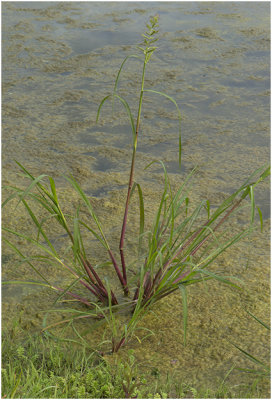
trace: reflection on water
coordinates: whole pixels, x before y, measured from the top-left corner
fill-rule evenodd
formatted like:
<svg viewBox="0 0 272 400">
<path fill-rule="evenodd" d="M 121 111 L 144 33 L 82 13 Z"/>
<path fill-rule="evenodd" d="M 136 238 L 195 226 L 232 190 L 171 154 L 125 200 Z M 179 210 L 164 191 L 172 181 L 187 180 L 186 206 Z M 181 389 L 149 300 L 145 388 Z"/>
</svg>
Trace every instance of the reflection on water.
<svg viewBox="0 0 272 400">
<path fill-rule="evenodd" d="M 122 43 L 122 45 L 131 45 L 135 44 L 135 33 L 129 31 L 125 32 L 120 32 L 104 31 L 98 30 L 99 35 L 94 31 L 91 35 L 90 32 L 80 29 L 75 32 L 75 36 L 69 41 L 69 45 L 70 45 L 75 54 L 82 54 L 90 52 L 105 46 L 121 45 L 119 44 Z"/>
</svg>

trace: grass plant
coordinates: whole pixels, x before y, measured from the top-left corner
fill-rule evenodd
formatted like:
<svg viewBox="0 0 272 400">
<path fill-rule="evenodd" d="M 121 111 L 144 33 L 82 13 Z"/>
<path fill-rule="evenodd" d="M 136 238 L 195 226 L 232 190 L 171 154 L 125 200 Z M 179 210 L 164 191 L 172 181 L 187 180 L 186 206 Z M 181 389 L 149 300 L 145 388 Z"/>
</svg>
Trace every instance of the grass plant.
<svg viewBox="0 0 272 400">
<path fill-rule="evenodd" d="M 67 181 L 76 192 L 81 203 L 72 215 L 64 212 L 57 191 L 54 178 L 43 174 L 37 177 L 33 176 L 24 166 L 17 162 L 23 176 L 31 182 L 26 188 L 10 187 L 12 194 L 3 202 L 3 206 L 9 205 L 12 199 L 18 199 L 17 205 L 22 204 L 25 208 L 36 229 L 35 237 L 4 226 L 6 235 L 3 239 L 23 261 L 31 267 L 42 281 L 27 282 L 32 285 L 39 284 L 52 289 L 59 294 L 54 305 L 68 297 L 83 306 L 78 308 L 74 307 L 62 308 L 60 312 L 69 315 L 65 321 L 73 325 L 77 321 L 93 320 L 91 327 L 104 321 L 111 329 L 111 352 L 117 352 L 136 333 L 141 319 L 158 301 L 176 291 L 180 292 L 183 308 L 184 342 L 186 342 L 187 318 L 187 287 L 211 279 L 239 288 L 237 281 L 209 268 L 212 262 L 222 253 L 250 233 L 255 226 L 255 213 L 257 208 L 262 223 L 262 215 L 260 209 L 255 205 L 254 188 L 269 175 L 270 169 L 266 166 L 259 168 L 232 194 L 225 199 L 220 206 L 212 210 L 209 200 L 203 200 L 190 211 L 188 194 L 191 187 L 195 170 L 192 171 L 178 190 L 174 192 L 164 164 L 159 161 L 163 171 L 164 187 L 152 226 L 146 229 L 145 217 L 144 196 L 141 185 L 135 181 L 135 163 L 138 141 L 142 133 L 140 129 L 141 115 L 145 97 L 154 94 L 167 98 L 176 108 L 179 125 L 179 160 L 181 164 L 181 114 L 176 101 L 165 93 L 145 88 L 145 73 L 156 47 L 159 29 L 157 17 L 151 17 L 143 35 L 143 44 L 138 47 L 139 54 L 133 54 L 126 57 L 119 69 L 112 93 L 103 98 L 98 108 L 97 123 L 105 102 L 111 100 L 113 109 L 117 99 L 123 105 L 130 123 L 132 136 L 132 157 L 119 244 L 119 257 L 115 253 L 89 198 L 72 176 L 66 177 Z M 118 86 L 123 68 L 131 58 L 140 60 L 143 66 L 140 87 L 137 116 L 135 121 L 128 102 L 118 94 Z M 135 257 L 136 263 L 128 261 L 125 249 L 126 235 L 130 202 L 134 192 L 138 192 L 139 202 L 139 250 Z M 103 274 L 102 262 L 96 265 L 92 264 L 87 256 L 88 241 L 84 239 L 87 233 L 98 242 L 105 253 L 119 283 L 120 289 L 116 289 L 116 283 L 108 280 Z M 59 266 L 71 273 L 72 279 L 68 286 L 62 287 L 53 284 L 48 276 L 37 267 L 37 263 L 42 263 Z M 250 220 L 248 226 L 242 228 L 239 233 L 233 234 L 222 227 L 231 217 L 244 207 L 249 207 Z M 60 254 L 50 234 L 49 224 L 59 224 L 70 243 L 66 254 Z M 23 249 L 13 244 L 12 236 L 31 244 L 38 250 L 38 254 L 32 257 L 24 254 Z M 48 215 L 44 219 L 34 211 L 38 205 Z M 121 325 L 117 315 L 119 311 L 127 318 Z M 89 213 L 89 221 L 82 217 L 82 208 Z M 78 337 L 83 340 L 83 334 L 74 329 Z M 60 326 L 63 322 L 51 324 L 51 328 Z M 80 285 L 85 291 L 85 295 L 78 289 Z M 156 161 L 152 161 L 146 168 L 150 168 Z M 48 331 L 50 327 L 45 324 L 44 331 Z"/>
<path fill-rule="evenodd" d="M 260 381 L 248 386 L 243 384 L 232 386 L 227 382 L 228 375 L 222 382 L 214 382 L 214 387 L 208 387 L 204 385 L 197 385 L 196 382 L 183 381 L 171 371 L 164 377 L 158 369 L 155 374 L 153 370 L 144 373 L 140 370 L 141 365 L 137 364 L 132 350 L 128 351 L 124 359 L 116 358 L 115 363 L 110 363 L 96 352 L 85 347 L 73 348 L 67 343 L 56 342 L 48 337 L 35 334 L 27 335 L 21 330 L 19 322 L 15 321 L 12 330 L 4 330 L 2 336 L 2 371 L 1 390 L 2 398 L 26 398 L 30 399 L 49 398 L 152 398 L 262 398 L 264 388 Z"/>
<path fill-rule="evenodd" d="M 23 339 L 13 338 L 4 332 L 2 343 L 2 398 L 124 398 L 139 392 L 140 385 L 144 384 L 144 378 L 137 375 L 137 369 L 131 354 L 126 361 L 120 361 L 113 367 L 95 352 L 85 348 L 71 350 L 66 344 L 56 343 L 51 339 L 37 335 L 28 336 Z M 136 374 L 137 380 L 132 379 Z"/>
</svg>

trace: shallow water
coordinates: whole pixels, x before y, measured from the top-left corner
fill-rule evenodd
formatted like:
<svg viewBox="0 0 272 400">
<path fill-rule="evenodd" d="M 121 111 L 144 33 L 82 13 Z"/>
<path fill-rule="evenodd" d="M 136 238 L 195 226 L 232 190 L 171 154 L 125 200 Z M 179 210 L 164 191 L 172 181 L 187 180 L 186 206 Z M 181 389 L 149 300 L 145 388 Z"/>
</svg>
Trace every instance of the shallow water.
<svg viewBox="0 0 272 400">
<path fill-rule="evenodd" d="M 2 6 L 3 101 L 2 150 L 3 185 L 19 184 L 14 158 L 36 175 L 46 173 L 55 177 L 68 210 L 78 202 L 61 175 L 73 174 L 93 201 L 113 241 L 118 240 L 129 166 L 132 137 L 126 115 L 116 102 L 116 115 L 111 118 L 111 105 L 103 107 L 100 123 L 95 125 L 97 107 L 102 98 L 112 90 L 116 74 L 124 57 L 137 51 L 134 45 L 140 42 L 140 32 L 149 16 L 159 12 L 161 39 L 147 70 L 146 88 L 165 92 L 178 102 L 182 115 L 182 170 L 178 170 L 178 120 L 173 104 L 154 95 L 146 95 L 139 141 L 136 178 L 146 190 L 145 200 L 147 209 L 151 214 L 154 202 L 158 201 L 161 171 L 157 166 L 148 172 L 142 170 L 153 159 L 164 160 L 174 184 L 180 184 L 186 174 L 198 163 L 200 172 L 193 200 L 208 198 L 215 205 L 242 183 L 252 171 L 269 160 L 270 44 L 270 15 L 269 4 L 264 2 L 166 2 L 98 2 L 6 2 Z M 269 181 L 257 189 L 256 198 L 266 220 L 263 235 L 256 231 L 252 240 L 246 241 L 221 260 L 222 264 L 228 272 L 241 276 L 248 285 L 241 295 L 215 283 L 212 297 L 202 288 L 191 288 L 189 343 L 185 350 L 182 345 L 181 310 L 176 304 L 176 296 L 158 307 L 159 322 L 146 321 L 146 326 L 155 326 L 162 332 L 141 347 L 135 345 L 139 360 L 145 353 L 153 367 L 160 367 L 162 357 L 167 367 L 175 369 L 181 378 L 196 376 L 203 382 L 212 382 L 214 377 L 222 377 L 235 359 L 242 363 L 240 355 L 226 342 L 234 335 L 237 342 L 262 355 L 268 346 L 267 337 L 259 327 L 248 321 L 245 307 L 267 321 L 269 317 Z M 37 327 L 40 316 L 34 288 L 10 287 L 4 290 L 4 309 L 13 317 L 21 306 L 27 321 Z M 137 105 L 134 98 L 134 90 L 139 90 L 141 63 L 130 60 L 124 69 L 119 86 L 120 93 L 127 99 L 135 114 Z M 3 276 L 8 279 L 31 277 L 25 264 L 15 264 L 10 250 L 3 247 Z M 11 223 L 17 228 L 32 229 L 20 207 L 15 211 L 11 207 L 3 213 L 3 223 Z M 56 229 L 51 231 L 60 248 L 65 248 L 65 240 Z M 50 296 L 45 295 L 41 307 L 48 308 Z M 130 222 L 132 234 L 137 218 L 132 214 Z M 101 254 L 95 247 L 92 257 L 97 261 Z M 53 269 L 48 268 L 55 280 L 62 279 Z M 33 309 L 37 312 L 37 322 L 33 320 Z M 162 320 L 163 309 L 167 312 L 166 321 Z M 174 341 L 169 344 L 169 330 Z M 171 305 L 171 320 L 168 313 Z M 129 242 L 131 252 L 134 246 Z"/>
</svg>

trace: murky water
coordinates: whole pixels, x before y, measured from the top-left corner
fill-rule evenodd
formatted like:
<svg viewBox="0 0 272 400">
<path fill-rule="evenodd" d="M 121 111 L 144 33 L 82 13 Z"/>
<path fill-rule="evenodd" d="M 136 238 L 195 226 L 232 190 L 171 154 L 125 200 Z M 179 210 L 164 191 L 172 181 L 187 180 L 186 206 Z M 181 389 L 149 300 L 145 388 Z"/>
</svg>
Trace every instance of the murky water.
<svg viewBox="0 0 272 400">
<path fill-rule="evenodd" d="M 2 4 L 3 100 L 2 151 L 3 185 L 20 184 L 14 158 L 36 175 L 44 173 L 54 176 L 69 210 L 78 203 L 62 176 L 72 174 L 80 183 L 94 203 L 113 242 L 118 240 L 130 160 L 132 136 L 126 115 L 117 102 L 115 116 L 111 117 L 111 104 L 104 106 L 99 125 L 95 124 L 97 107 L 102 98 L 112 90 L 116 73 L 125 56 L 136 53 L 141 33 L 149 16 L 159 13 L 161 39 L 147 70 L 146 88 L 165 92 L 177 101 L 182 113 L 182 170 L 178 170 L 178 126 L 177 115 L 173 104 L 152 94 L 145 96 L 142 122 L 139 141 L 136 179 L 144 186 L 146 207 L 150 213 L 160 193 L 161 170 L 157 167 L 147 173 L 144 168 L 152 159 L 160 159 L 164 161 L 175 184 L 181 183 L 186 173 L 198 163 L 201 173 L 192 199 L 209 198 L 215 205 L 242 183 L 253 170 L 269 160 L 270 44 L 270 4 L 263 2 L 115 2 L 7 2 Z M 264 234 L 256 232 L 251 240 L 244 242 L 222 259 L 223 269 L 244 279 L 247 285 L 241 294 L 214 283 L 212 295 L 202 288 L 192 288 L 190 295 L 189 343 L 186 349 L 182 346 L 181 309 L 175 296 L 158 307 L 159 320 L 146 322 L 160 332 L 146 344 L 136 347 L 139 359 L 148 353 L 147 365 L 159 368 L 162 360 L 182 378 L 194 377 L 203 382 L 212 382 L 215 376 L 221 378 L 234 361 L 244 363 L 226 340 L 231 338 L 255 354 L 263 355 L 269 346 L 265 332 L 248 319 L 244 307 L 267 321 L 269 317 L 269 220 L 265 221 Z M 13 317 L 21 307 L 27 319 L 33 324 L 33 308 L 39 310 L 35 289 L 8 287 L 3 294 L 4 309 Z M 126 98 L 135 114 L 137 107 L 135 92 L 139 90 L 141 66 L 138 61 L 130 60 L 124 69 L 119 86 L 120 94 Z M 3 276 L 9 279 L 25 279 L 31 275 L 24 264 L 16 264 L 10 250 L 3 247 Z M 10 208 L 4 211 L 3 223 L 11 223 L 18 229 L 32 229 L 21 209 Z M 268 181 L 257 190 L 256 198 L 266 220 L 270 212 L 269 185 Z M 52 232 L 61 247 L 65 248 L 65 240 L 54 228 Z M 48 271 L 61 281 L 62 275 L 49 266 Z M 42 308 L 50 305 L 50 296 L 44 294 Z M 97 261 L 101 254 L 95 247 L 91 257 Z M 136 225 L 136 215 L 131 215 L 131 233 Z M 167 311 L 167 317 L 162 317 L 163 310 Z"/>
</svg>

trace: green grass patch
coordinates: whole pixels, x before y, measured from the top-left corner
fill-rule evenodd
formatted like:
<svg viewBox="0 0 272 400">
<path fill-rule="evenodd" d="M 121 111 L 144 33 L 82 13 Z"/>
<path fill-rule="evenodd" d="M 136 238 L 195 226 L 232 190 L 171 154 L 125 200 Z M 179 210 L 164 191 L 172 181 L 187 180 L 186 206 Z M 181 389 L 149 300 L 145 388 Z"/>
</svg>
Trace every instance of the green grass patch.
<svg viewBox="0 0 272 400">
<path fill-rule="evenodd" d="M 228 376 L 232 373 L 233 368 L 227 373 L 223 381 L 215 382 L 213 388 L 201 387 L 197 389 L 195 383 L 182 382 L 175 373 L 170 372 L 163 376 L 159 370 L 155 369 L 143 373 L 131 350 L 126 355 L 126 359 L 122 359 L 116 354 L 111 360 L 100 357 L 98 353 L 85 348 L 78 348 L 62 343 L 57 343 L 52 339 L 38 335 L 27 336 L 22 338 L 23 333 L 18 325 L 14 324 L 13 330 L 4 332 L 2 336 L 2 398 L 256 398 L 262 396 L 262 379 L 252 379 L 252 384 L 248 386 L 242 384 L 233 386 L 228 383 Z"/>
</svg>

